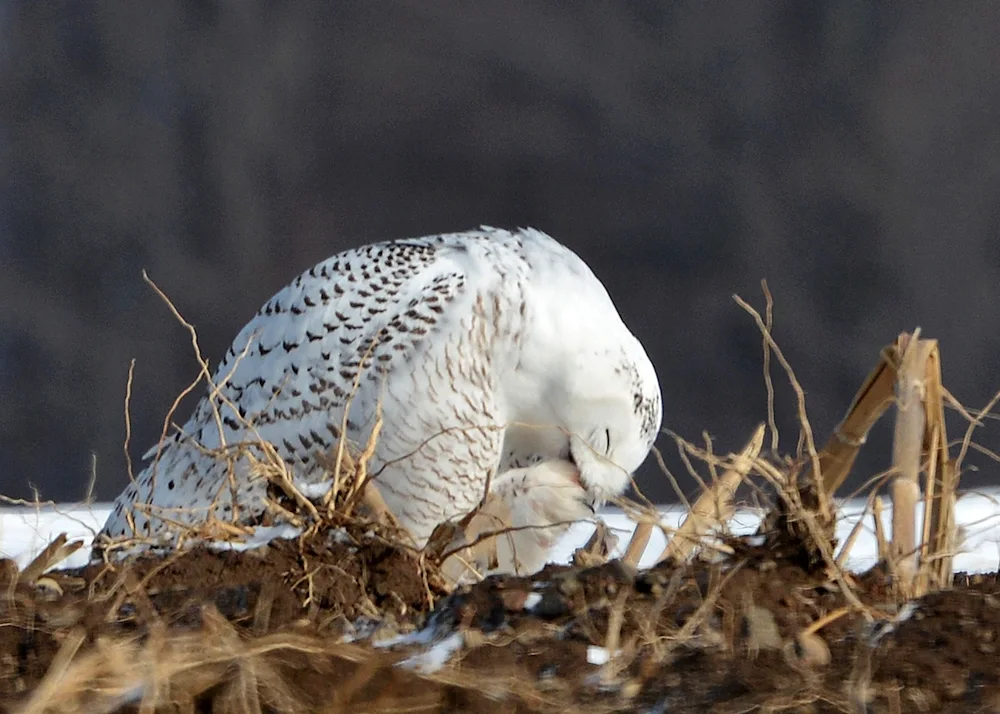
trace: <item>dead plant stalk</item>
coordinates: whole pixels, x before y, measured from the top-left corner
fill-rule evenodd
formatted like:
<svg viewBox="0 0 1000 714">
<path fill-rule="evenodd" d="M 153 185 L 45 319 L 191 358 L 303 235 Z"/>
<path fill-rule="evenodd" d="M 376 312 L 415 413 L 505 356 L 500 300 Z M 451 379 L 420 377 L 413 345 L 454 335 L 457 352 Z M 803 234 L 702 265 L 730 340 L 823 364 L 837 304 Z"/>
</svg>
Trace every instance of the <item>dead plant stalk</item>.
<svg viewBox="0 0 1000 714">
<path fill-rule="evenodd" d="M 911 336 L 901 335 L 897 345 L 902 357 L 896 380 L 896 418 L 893 442 L 893 467 L 895 475 L 891 487 L 893 501 L 891 555 L 891 566 L 901 586 L 908 590 L 914 588 L 918 565 L 916 535 L 916 507 L 920 497 L 919 480 L 923 439 L 926 424 L 924 406 L 926 364 L 931 343 L 920 339 L 918 330 Z"/>
<path fill-rule="evenodd" d="M 660 563 L 667 559 L 682 560 L 687 558 L 705 535 L 715 526 L 725 522 L 732 517 L 734 495 L 740 483 L 747 477 L 754 462 L 758 457 L 763 445 L 766 428 L 765 424 L 760 424 L 744 448 L 732 460 L 732 464 L 699 498 L 689 510 L 685 520 L 668 543 L 659 559 Z"/>
</svg>

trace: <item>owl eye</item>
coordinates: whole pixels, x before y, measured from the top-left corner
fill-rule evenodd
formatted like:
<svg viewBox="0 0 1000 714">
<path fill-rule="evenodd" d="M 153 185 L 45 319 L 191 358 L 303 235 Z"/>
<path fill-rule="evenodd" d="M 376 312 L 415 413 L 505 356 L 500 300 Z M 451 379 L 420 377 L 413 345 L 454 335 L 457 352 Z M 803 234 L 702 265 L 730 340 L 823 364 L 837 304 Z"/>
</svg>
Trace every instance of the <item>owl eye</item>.
<svg viewBox="0 0 1000 714">
<path fill-rule="evenodd" d="M 611 439 L 610 438 L 610 431 L 607 427 L 605 430 L 606 442 L 605 454 L 606 456 L 610 454 Z"/>
</svg>

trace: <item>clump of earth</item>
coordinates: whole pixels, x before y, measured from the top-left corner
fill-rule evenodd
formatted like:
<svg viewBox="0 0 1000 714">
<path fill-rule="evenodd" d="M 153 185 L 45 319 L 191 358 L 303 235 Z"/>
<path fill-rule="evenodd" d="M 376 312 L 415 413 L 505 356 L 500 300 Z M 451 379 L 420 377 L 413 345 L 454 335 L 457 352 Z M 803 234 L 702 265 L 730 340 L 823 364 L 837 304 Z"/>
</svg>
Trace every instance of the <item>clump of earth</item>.
<svg viewBox="0 0 1000 714">
<path fill-rule="evenodd" d="M 322 531 L 245 551 L 200 546 L 174 554 L 150 553 L 27 577 L 8 560 L 1 569 L 0 698 L 5 711 L 154 712 L 568 711 L 645 712 L 1000 712 L 1000 586 L 995 575 L 957 576 L 953 588 L 901 603 L 879 568 L 840 580 L 758 541 L 733 541 L 732 556 L 635 570 L 616 560 L 594 565 L 551 565 L 531 577 L 496 576 L 449 591 L 432 563 L 412 551 L 377 538 L 341 537 Z"/>
</svg>

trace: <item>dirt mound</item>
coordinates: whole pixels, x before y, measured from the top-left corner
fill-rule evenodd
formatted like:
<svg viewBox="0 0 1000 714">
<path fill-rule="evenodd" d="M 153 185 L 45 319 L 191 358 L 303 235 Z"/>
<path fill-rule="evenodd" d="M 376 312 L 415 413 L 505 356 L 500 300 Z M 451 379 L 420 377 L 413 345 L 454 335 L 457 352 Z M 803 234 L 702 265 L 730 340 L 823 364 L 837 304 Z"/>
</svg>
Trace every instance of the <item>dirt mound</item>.
<svg viewBox="0 0 1000 714">
<path fill-rule="evenodd" d="M 444 590 L 429 577 L 412 551 L 381 542 L 352 543 L 340 531 L 294 540 L 276 540 L 253 550 L 213 549 L 205 546 L 167 555 L 149 553 L 122 562 L 94 563 L 82 569 L 55 571 L 36 579 L 17 579 L 16 567 L 7 567 L 6 596 L 0 603 L 0 618 L 10 626 L 0 629 L 0 700 L 7 701 L 38 686 L 71 632 L 82 633 L 81 649 L 103 640 L 146 638 L 152 632 L 197 633 L 206 627 L 206 615 L 231 623 L 242 637 L 289 631 L 304 632 L 334 640 L 357 636 L 356 628 L 372 622 L 391 629 L 410 626 Z"/>
<path fill-rule="evenodd" d="M 466 555 L 449 549 L 465 539 L 479 514 L 470 514 L 461 541 L 445 526 L 430 548 L 418 554 L 401 539 L 367 481 L 364 452 L 328 497 L 312 503 L 294 489 L 279 463 L 275 504 L 302 535 L 254 549 L 208 547 L 112 558 L 75 571 L 46 572 L 68 547 L 58 542 L 21 573 L 10 560 L 0 568 L 0 697 L 7 712 L 1000 712 L 1000 583 L 996 575 L 968 577 L 951 573 L 957 547 L 954 502 L 962 457 L 951 458 L 936 342 L 904 334 L 884 352 L 845 418 L 820 451 L 802 419 L 807 448 L 792 458 L 761 455 L 765 430 L 762 424 L 742 452 L 724 458 L 684 442 L 686 454 L 711 466 L 712 480 L 672 536 L 657 566 L 637 573 L 635 564 L 660 516 L 651 506 L 626 505 L 638 525 L 622 559 L 609 561 L 593 548 L 575 555 L 573 566 L 550 566 L 531 577 L 494 576 L 453 589 L 449 567 Z M 871 426 L 896 401 L 891 540 L 884 533 L 880 495 L 870 494 L 880 566 L 859 576 L 844 572 L 839 565 L 857 532 L 835 543 L 832 496 L 843 483 Z M 758 535 L 732 538 L 721 526 L 731 517 L 737 486 L 750 480 L 756 496 L 770 498 Z M 923 474 L 923 532 L 916 528 Z M 762 316 L 753 313 L 767 340 L 771 339 Z"/>
<path fill-rule="evenodd" d="M 821 572 L 809 572 L 745 543 L 738 554 L 717 562 L 665 563 L 638 573 L 618 560 L 594 567 L 550 566 L 532 578 L 492 577 L 447 595 L 413 552 L 379 542 L 352 543 L 328 533 L 245 551 L 198 548 L 165 556 L 148 554 L 118 565 L 101 563 L 19 582 L 7 567 L 6 595 L 0 605 L 0 697 L 9 711 L 138 711 L 144 697 L 150 711 L 551 711 L 571 708 L 583 711 L 735 712 L 769 710 L 812 712 L 995 711 L 1000 704 L 1000 584 L 995 576 L 959 577 L 954 588 L 907 603 L 895 603 L 880 570 L 849 580 L 853 599 Z"/>
</svg>

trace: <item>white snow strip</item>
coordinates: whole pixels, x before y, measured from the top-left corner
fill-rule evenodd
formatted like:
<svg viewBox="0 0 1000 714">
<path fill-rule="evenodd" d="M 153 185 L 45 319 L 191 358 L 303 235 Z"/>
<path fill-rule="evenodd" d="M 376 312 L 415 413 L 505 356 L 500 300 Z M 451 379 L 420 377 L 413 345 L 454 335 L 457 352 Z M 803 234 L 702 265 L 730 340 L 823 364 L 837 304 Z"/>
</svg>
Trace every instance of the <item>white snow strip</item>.
<svg viewBox="0 0 1000 714">
<path fill-rule="evenodd" d="M 993 489 L 967 493 L 959 498 L 956 505 L 956 520 L 960 530 L 961 542 L 954 563 L 954 571 L 972 573 L 995 572 L 1000 568 L 1000 490 Z M 877 562 L 877 550 L 872 513 L 864 513 L 865 500 L 858 499 L 840 503 L 841 510 L 836 532 L 838 543 L 843 545 L 860 516 L 864 514 L 861 530 L 847 560 L 848 569 L 858 572 L 866 570 Z M 553 563 L 569 563 L 574 550 L 585 544 L 595 529 L 591 524 L 579 524 L 572 527 L 556 546 L 552 556 Z M 599 515 L 620 538 L 615 555 L 621 555 L 627 545 L 636 525 L 620 511 L 608 509 Z M 761 514 L 747 509 L 738 511 L 729 525 L 730 532 L 737 535 L 749 535 L 755 531 L 761 521 Z M 652 566 L 666 545 L 666 538 L 661 530 L 655 528 L 640 561 L 640 567 Z M 663 526 L 677 529 L 684 517 L 684 509 L 678 506 L 666 506 L 661 509 Z M 882 519 L 885 532 L 891 534 L 892 504 L 887 504 L 883 510 Z M 917 532 L 920 532 L 923 508 L 921 503 L 917 512 Z"/>
<path fill-rule="evenodd" d="M 89 548 L 94 536 L 103 525 L 110 513 L 111 504 L 103 503 L 84 507 L 71 505 L 34 507 L 0 507 L 0 557 L 13 558 L 22 569 L 60 534 L 65 532 L 69 541 L 84 540 L 85 546 L 61 563 L 59 567 L 80 567 L 86 564 L 90 557 Z"/>
<path fill-rule="evenodd" d="M 110 513 L 111 504 L 101 503 L 88 506 L 0 507 L 0 557 L 13 558 L 22 568 L 59 534 L 65 532 L 70 540 L 83 540 L 86 546 L 62 563 L 59 567 L 79 567 L 89 560 L 89 544 Z M 955 571 L 994 572 L 1000 568 L 1000 489 L 991 489 L 965 494 L 957 501 L 956 516 L 962 535 L 960 551 L 954 562 Z M 876 562 L 876 546 L 871 513 L 865 515 L 861 533 L 848 558 L 848 568 L 857 571 L 865 570 Z M 593 532 L 593 525 L 580 524 L 571 528 L 558 544 L 551 557 L 554 562 L 568 563 L 575 549 L 584 544 Z M 618 555 L 626 547 L 635 526 L 622 512 L 608 509 L 600 515 L 619 537 Z M 864 501 L 853 500 L 841 504 L 841 517 L 837 529 L 837 537 L 842 545 L 864 507 Z M 732 533 L 746 535 L 752 533 L 760 522 L 760 514 L 741 509 L 729 526 Z M 257 547 L 276 537 L 296 537 L 294 528 L 277 527 L 261 530 L 246 544 L 235 544 L 241 548 Z M 640 561 L 640 568 L 652 565 L 665 546 L 666 540 L 662 532 L 656 529 Z M 676 506 L 666 506 L 661 509 L 664 526 L 675 529 L 683 519 L 684 510 Z M 885 507 L 883 521 L 887 533 L 891 533 L 891 507 Z"/>
</svg>

